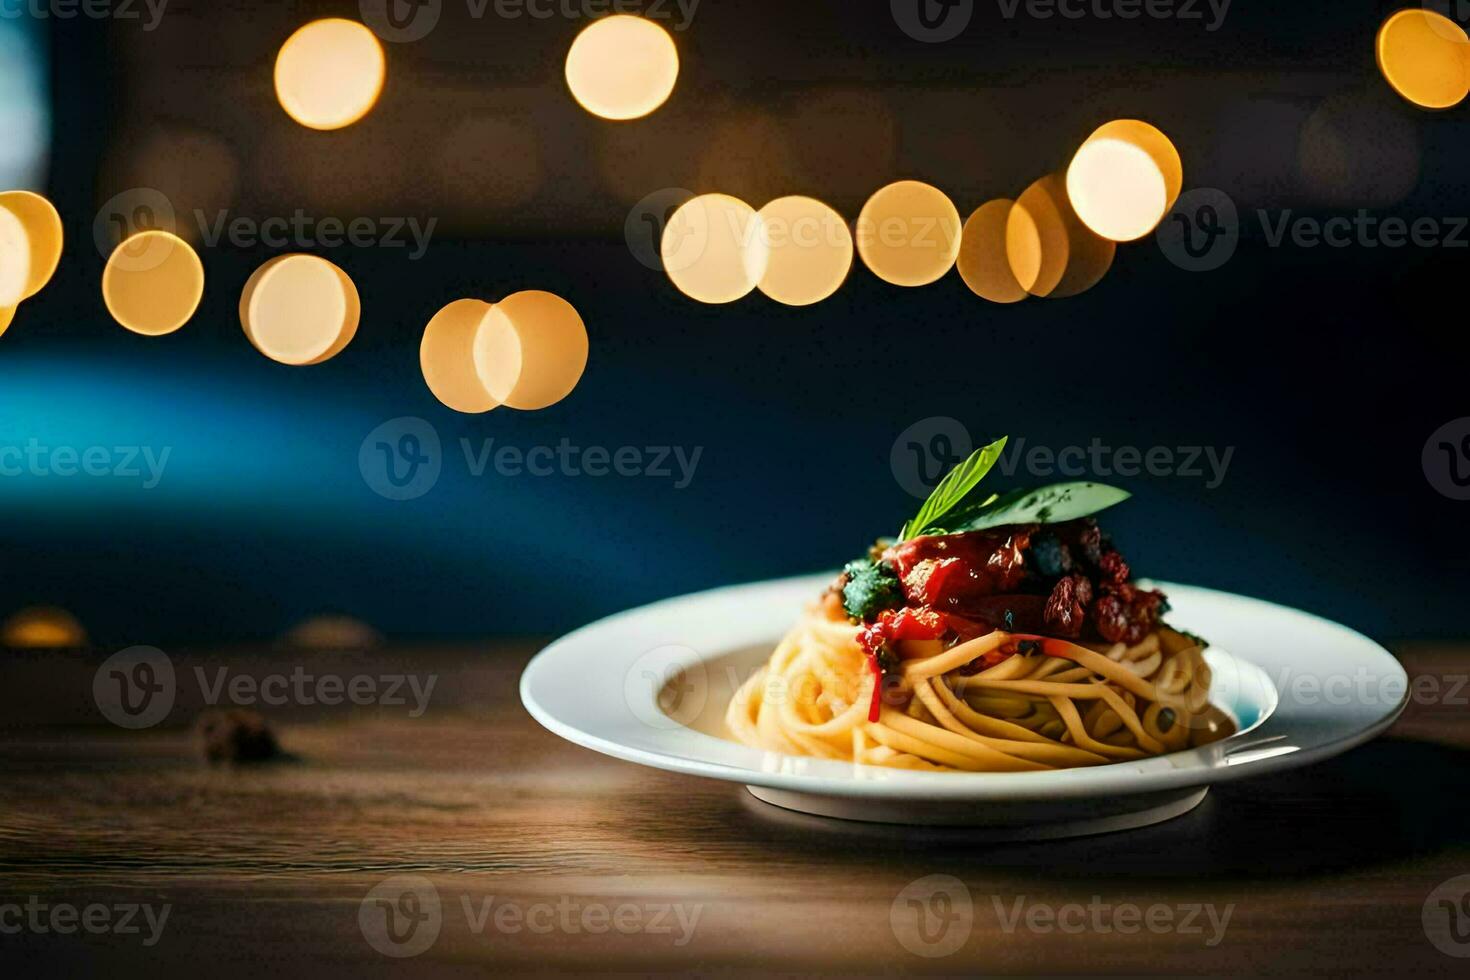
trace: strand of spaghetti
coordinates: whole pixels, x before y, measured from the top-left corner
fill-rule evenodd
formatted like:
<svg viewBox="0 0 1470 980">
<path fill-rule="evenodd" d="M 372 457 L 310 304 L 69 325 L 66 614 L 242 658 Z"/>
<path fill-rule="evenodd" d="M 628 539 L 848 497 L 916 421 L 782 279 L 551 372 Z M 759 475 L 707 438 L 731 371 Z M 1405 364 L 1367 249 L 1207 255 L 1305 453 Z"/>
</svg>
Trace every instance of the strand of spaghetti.
<svg viewBox="0 0 1470 980">
<path fill-rule="evenodd" d="M 993 771 L 1036 771 L 1053 768 L 1042 763 L 1017 758 L 1004 752 L 933 725 L 929 725 L 890 709 L 885 709 L 880 717 L 880 724 L 946 750 L 984 763 Z"/>
<path fill-rule="evenodd" d="M 1117 759 L 1132 760 L 1144 757 L 1144 753 L 1137 749 L 1124 746 L 1117 746 L 1096 740 L 1088 734 L 1074 705 L 1064 697 L 1055 697 L 1050 700 L 1063 722 L 1074 743 L 1081 747 L 1108 757 Z"/>
<path fill-rule="evenodd" d="M 961 754 L 951 752 L 877 723 L 865 723 L 870 738 L 897 752 L 907 753 L 955 769 L 966 771 L 986 771 L 986 767 L 981 763 Z"/>
<path fill-rule="evenodd" d="M 857 724 L 861 716 L 865 716 L 867 703 L 861 695 L 842 713 L 824 722 L 814 722 L 800 717 L 798 713 L 798 699 L 791 696 L 791 689 L 787 688 L 787 695 L 779 706 L 781 717 L 788 727 L 796 731 L 819 737 L 846 733 Z M 873 681 L 870 676 L 863 687 L 870 695 Z M 807 674 L 803 677 L 816 678 L 811 674 Z"/>
<path fill-rule="evenodd" d="M 1122 659 L 1126 661 L 1136 661 L 1145 658 L 1161 650 L 1161 644 L 1157 634 L 1151 634 L 1139 643 L 1125 649 Z"/>
<path fill-rule="evenodd" d="M 1008 639 L 1008 634 L 994 632 L 985 636 L 958 644 L 943 654 L 921 660 L 907 661 L 903 664 L 903 674 L 907 678 L 914 681 L 943 674 L 966 665 L 977 658 L 998 648 Z"/>
<path fill-rule="evenodd" d="M 1163 661 L 1163 656 L 1160 651 L 1156 651 L 1144 659 L 1136 661 L 1122 661 L 1120 666 L 1137 676 L 1144 679 L 1150 679 L 1158 669 Z"/>
<path fill-rule="evenodd" d="M 1071 683 L 1084 682 L 1093 675 L 1087 668 L 1080 667 L 1075 667 L 1065 670 L 1052 672 L 1046 679 L 1059 683 Z M 1065 664 L 1065 661 L 1057 660 L 1053 663 Z M 1031 679 L 1042 679 L 1039 677 Z"/>
<path fill-rule="evenodd" d="M 955 734 L 1009 755 L 1057 768 L 1092 765 L 1106 762 L 1103 757 L 1069 746 L 1047 741 L 989 739 L 964 725 L 941 703 L 932 686 L 937 682 L 923 681 L 915 689 L 918 698 L 924 702 L 940 725 Z"/>
<path fill-rule="evenodd" d="M 901 753 L 885 745 L 879 745 L 868 752 L 868 759 L 871 763 L 888 767 L 928 771 L 946 771 L 946 767 L 934 764 L 909 753 Z"/>
<path fill-rule="evenodd" d="M 1046 681 L 982 681 L 978 678 L 970 678 L 970 682 L 979 687 L 1052 697 L 1057 696 L 1088 700 L 1101 697 L 1100 691 L 1105 686 L 1098 683 L 1058 683 Z"/>
<path fill-rule="evenodd" d="M 757 699 L 766 677 L 767 668 L 762 667 L 738 689 L 726 711 L 726 724 L 739 741 L 749 744 L 757 744 L 754 719 L 759 703 Z"/>
<path fill-rule="evenodd" d="M 994 737 L 1020 741 L 1045 742 L 1046 738 L 1016 723 L 999 718 L 993 718 L 979 713 L 963 700 L 954 694 L 942 680 L 934 680 L 927 682 L 946 708 L 972 730 Z"/>
<path fill-rule="evenodd" d="M 1059 675 L 1079 668 L 1068 667 L 1070 662 L 1056 658 L 1043 656 L 1028 658 L 1038 661 L 1026 679 L 1037 680 L 1049 679 L 1054 680 L 1061 679 Z"/>
<path fill-rule="evenodd" d="M 1159 700 L 1154 686 L 1103 655 L 1096 653 L 1070 641 L 1028 636 L 1023 639 L 1034 639 L 1044 642 L 1047 655 L 1062 656 L 1117 684 L 1118 686 L 1150 701 Z M 1065 654 L 1053 653 L 1059 647 L 1065 650 Z"/>
<path fill-rule="evenodd" d="M 995 752 L 991 758 L 981 758 L 975 753 L 957 750 L 949 746 L 937 744 L 929 739 L 881 722 L 866 724 L 870 737 L 894 750 L 915 755 L 922 759 L 963 771 L 1028 771 L 1038 768 L 1036 764 L 1023 762 Z M 923 726 L 900 714 L 901 722 L 927 729 L 924 734 L 952 734 L 929 726 Z"/>
<path fill-rule="evenodd" d="M 1164 746 L 1146 732 L 1134 708 L 1129 706 L 1116 692 L 1103 688 L 1103 701 L 1109 705 L 1133 735 L 1141 748 L 1152 754 L 1163 754 Z"/>
</svg>

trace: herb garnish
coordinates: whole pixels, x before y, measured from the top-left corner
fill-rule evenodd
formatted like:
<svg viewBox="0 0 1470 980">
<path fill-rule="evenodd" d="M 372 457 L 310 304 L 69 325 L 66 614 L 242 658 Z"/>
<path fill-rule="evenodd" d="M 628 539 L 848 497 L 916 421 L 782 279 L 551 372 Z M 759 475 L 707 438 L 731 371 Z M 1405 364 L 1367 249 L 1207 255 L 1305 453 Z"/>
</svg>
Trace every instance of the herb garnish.
<svg viewBox="0 0 1470 980">
<path fill-rule="evenodd" d="M 912 520 L 906 523 L 900 535 L 901 541 L 932 534 L 955 534 L 1014 524 L 1036 523 L 1049 524 L 1062 523 L 1093 515 L 1128 499 L 1131 495 L 1124 490 L 1093 482 L 1061 483 L 1034 490 L 1017 490 L 1002 494 L 985 494 L 976 488 L 999 459 L 1008 439 L 1003 438 L 978 450 L 945 477 Z"/>
<path fill-rule="evenodd" d="M 867 558 L 850 562 L 844 570 L 847 580 L 842 592 L 844 608 L 849 616 L 860 621 L 874 621 L 882 611 L 902 606 L 904 602 L 901 582 L 895 570 L 886 562 Z"/>
</svg>

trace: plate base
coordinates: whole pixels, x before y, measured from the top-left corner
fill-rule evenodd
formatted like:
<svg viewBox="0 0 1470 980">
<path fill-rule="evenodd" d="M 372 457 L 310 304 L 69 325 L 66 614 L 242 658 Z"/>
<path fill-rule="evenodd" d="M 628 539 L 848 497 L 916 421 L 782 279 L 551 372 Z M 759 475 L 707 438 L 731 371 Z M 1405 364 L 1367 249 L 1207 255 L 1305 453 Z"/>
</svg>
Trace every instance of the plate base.
<svg viewBox="0 0 1470 980">
<path fill-rule="evenodd" d="M 990 802 L 908 801 L 816 795 L 748 785 L 747 789 L 757 800 L 783 809 L 828 818 L 875 823 L 975 828 L 976 833 L 966 838 L 981 841 L 1051 840 L 1135 829 L 1163 822 L 1190 812 L 1206 798 L 1208 787 L 1085 800 Z"/>
</svg>

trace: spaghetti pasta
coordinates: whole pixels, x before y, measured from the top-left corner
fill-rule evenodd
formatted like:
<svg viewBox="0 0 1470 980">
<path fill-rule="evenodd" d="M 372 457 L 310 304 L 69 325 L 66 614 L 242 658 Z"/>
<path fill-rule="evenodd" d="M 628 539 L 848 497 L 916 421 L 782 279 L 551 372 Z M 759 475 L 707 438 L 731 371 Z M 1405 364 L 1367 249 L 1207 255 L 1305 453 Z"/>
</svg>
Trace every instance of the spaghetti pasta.
<svg viewBox="0 0 1470 980">
<path fill-rule="evenodd" d="M 1017 772 L 1100 765 L 1155 756 L 1213 742 L 1234 732 L 1232 719 L 1209 702 L 1210 670 L 1199 641 L 1161 625 L 1138 643 L 1082 643 L 996 631 L 937 652 L 902 659 L 901 671 L 884 676 L 877 719 L 871 721 L 869 708 L 878 680 L 858 639 L 862 627 L 831 615 L 832 608 L 814 607 L 780 643 L 766 664 L 739 688 L 727 711 L 726 725 L 739 742 L 770 751 L 906 769 Z M 974 669 L 986 654 L 1013 648 L 1017 651 L 994 666 Z"/>
<path fill-rule="evenodd" d="M 947 475 L 895 540 L 877 542 L 864 557 L 850 563 L 823 597 L 779 644 L 765 665 L 738 690 L 726 713 L 727 727 L 740 742 L 771 751 L 911 769 L 1021 772 L 1128 762 L 1206 744 L 1234 733 L 1234 722 L 1209 700 L 1211 677 L 1202 642 L 1163 624 L 1169 605 L 1164 593 L 1133 581 L 1128 564 L 1092 515 L 1127 499 L 1127 492 L 1095 483 L 1072 483 L 997 495 L 979 487 L 1007 444 L 1004 438 L 975 452 Z"/>
</svg>

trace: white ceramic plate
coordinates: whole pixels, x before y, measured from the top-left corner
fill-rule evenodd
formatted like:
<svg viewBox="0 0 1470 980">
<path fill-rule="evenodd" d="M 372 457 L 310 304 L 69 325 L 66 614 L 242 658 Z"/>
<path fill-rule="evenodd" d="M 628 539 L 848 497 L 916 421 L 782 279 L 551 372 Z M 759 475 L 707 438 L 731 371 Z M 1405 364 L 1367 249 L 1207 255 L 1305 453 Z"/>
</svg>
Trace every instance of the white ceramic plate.
<svg viewBox="0 0 1470 980">
<path fill-rule="evenodd" d="M 549 730 L 581 746 L 641 765 L 745 784 L 767 803 L 812 814 L 872 821 L 976 826 L 997 838 L 1048 838 L 1142 826 L 1192 810 L 1214 783 L 1311 763 L 1345 751 L 1386 730 L 1407 703 L 1407 676 L 1394 658 L 1378 644 L 1344 626 L 1279 605 L 1211 590 L 1161 583 L 1173 606 L 1170 624 L 1208 638 L 1214 678 L 1210 699 L 1235 717 L 1241 731 L 1224 742 L 1142 761 L 1046 772 L 1006 773 L 929 773 L 887 769 L 765 752 L 720 737 L 724 710 L 735 691 L 766 659 L 776 643 L 832 579 L 830 574 L 726 588 L 666 601 L 611 617 L 568 635 L 538 654 L 522 676 L 521 697 L 529 712 Z"/>
</svg>

